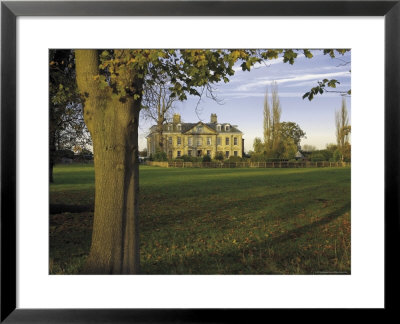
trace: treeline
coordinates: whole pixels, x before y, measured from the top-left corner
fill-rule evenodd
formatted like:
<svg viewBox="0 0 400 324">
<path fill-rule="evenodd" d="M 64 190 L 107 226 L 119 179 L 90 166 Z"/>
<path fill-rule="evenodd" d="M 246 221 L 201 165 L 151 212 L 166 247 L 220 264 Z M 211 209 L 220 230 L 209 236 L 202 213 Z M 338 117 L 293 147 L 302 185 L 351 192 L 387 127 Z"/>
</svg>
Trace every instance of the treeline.
<svg viewBox="0 0 400 324">
<path fill-rule="evenodd" d="M 254 139 L 253 147 L 254 151 L 249 152 L 251 161 L 256 162 L 264 162 L 278 159 L 279 160 L 294 160 L 300 148 L 300 142 L 302 138 L 306 138 L 306 133 L 301 129 L 299 125 L 294 122 L 282 122 L 280 121 L 282 110 L 278 93 L 277 83 L 272 84 L 271 98 L 269 97 L 268 88 L 267 88 L 264 99 L 263 124 L 264 133 L 263 140 L 258 137 Z"/>
<path fill-rule="evenodd" d="M 272 83 L 272 90 L 271 99 L 269 99 L 268 88 L 266 92 L 264 102 L 264 140 L 258 137 L 254 139 L 253 150 L 249 152 L 251 162 L 270 162 L 278 160 L 292 161 L 297 160 L 306 160 L 314 162 L 328 161 L 329 162 L 351 162 L 351 149 L 350 138 L 351 128 L 348 115 L 345 97 L 342 98 L 342 105 L 340 110 L 335 112 L 336 140 L 337 144 L 327 144 L 326 149 L 320 150 L 316 150 L 312 145 L 304 145 L 303 150 L 300 144 L 301 139 L 306 137 L 306 133 L 301 129 L 299 125 L 293 122 L 281 122 L 280 117 L 282 112 L 276 83 Z"/>
<path fill-rule="evenodd" d="M 329 162 L 351 162 L 351 145 L 348 143 L 346 143 L 343 151 L 339 149 L 338 145 L 332 144 L 327 144 L 326 149 L 320 150 L 306 151 L 300 150 L 305 159 L 314 162 L 328 161 Z"/>
</svg>

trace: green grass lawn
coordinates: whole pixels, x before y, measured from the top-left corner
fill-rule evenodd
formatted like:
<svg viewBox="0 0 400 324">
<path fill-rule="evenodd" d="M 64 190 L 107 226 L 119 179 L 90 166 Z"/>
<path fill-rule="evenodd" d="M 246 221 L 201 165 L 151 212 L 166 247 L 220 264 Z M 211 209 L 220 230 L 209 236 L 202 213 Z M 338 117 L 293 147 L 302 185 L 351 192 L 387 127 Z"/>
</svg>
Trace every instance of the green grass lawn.
<svg viewBox="0 0 400 324">
<path fill-rule="evenodd" d="M 140 194 L 141 268 L 143 274 L 309 274 L 331 272 L 350 273 L 350 168 L 268 169 L 229 169 L 165 168 L 140 166 Z M 50 214 L 50 274 L 76 274 L 81 270 L 90 247 L 94 197 L 94 173 L 92 165 L 55 166 L 54 172 L 55 184 L 50 185 L 50 204 L 62 206 L 57 214 Z M 77 205 L 83 207 L 77 212 L 67 207 Z"/>
</svg>

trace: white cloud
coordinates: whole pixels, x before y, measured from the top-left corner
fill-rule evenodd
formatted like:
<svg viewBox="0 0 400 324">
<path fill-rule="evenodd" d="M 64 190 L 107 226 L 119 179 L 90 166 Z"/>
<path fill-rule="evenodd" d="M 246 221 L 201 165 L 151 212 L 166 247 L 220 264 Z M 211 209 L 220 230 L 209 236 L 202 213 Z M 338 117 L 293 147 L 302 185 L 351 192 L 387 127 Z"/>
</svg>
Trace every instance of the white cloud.
<svg viewBox="0 0 400 324">
<path fill-rule="evenodd" d="M 263 98 L 265 94 L 266 93 L 259 91 L 261 92 L 225 92 L 222 97 L 222 95 L 221 94 L 221 99 L 225 100 L 238 99 L 242 99 L 246 98 L 255 97 Z M 282 98 L 302 98 L 305 92 L 279 92 L 279 97 Z M 320 98 L 325 98 L 330 97 L 337 96 L 337 94 L 331 93 L 326 93 Z"/>
<path fill-rule="evenodd" d="M 240 86 L 235 90 L 239 91 L 247 91 L 257 87 L 271 85 L 272 81 L 276 81 L 278 85 L 284 83 L 312 80 L 318 81 L 327 78 L 346 76 L 350 76 L 350 73 L 347 71 L 342 71 L 340 72 L 325 73 L 315 74 L 305 74 L 292 76 L 287 78 L 277 79 L 272 79 L 271 77 L 265 78 L 260 79 L 254 82 L 247 83 Z"/>
</svg>

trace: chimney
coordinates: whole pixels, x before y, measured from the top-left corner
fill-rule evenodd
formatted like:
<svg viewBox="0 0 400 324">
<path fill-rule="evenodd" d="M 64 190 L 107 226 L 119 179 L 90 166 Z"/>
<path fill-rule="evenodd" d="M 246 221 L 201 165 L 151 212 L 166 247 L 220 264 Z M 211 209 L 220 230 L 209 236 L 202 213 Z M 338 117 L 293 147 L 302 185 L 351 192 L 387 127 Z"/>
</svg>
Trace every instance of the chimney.
<svg viewBox="0 0 400 324">
<path fill-rule="evenodd" d="M 174 114 L 173 117 L 173 124 L 177 124 L 181 123 L 181 118 L 180 114 Z"/>
<path fill-rule="evenodd" d="M 217 115 L 214 113 L 215 114 L 211 114 L 210 123 L 217 123 Z"/>
</svg>

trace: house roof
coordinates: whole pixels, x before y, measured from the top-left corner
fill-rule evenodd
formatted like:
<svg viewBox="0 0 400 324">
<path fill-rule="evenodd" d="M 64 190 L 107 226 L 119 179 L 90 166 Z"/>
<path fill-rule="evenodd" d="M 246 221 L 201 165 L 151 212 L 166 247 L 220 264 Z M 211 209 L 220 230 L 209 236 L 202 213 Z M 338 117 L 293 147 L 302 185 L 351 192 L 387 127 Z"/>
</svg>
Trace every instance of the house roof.
<svg viewBox="0 0 400 324">
<path fill-rule="evenodd" d="M 163 126 L 163 132 L 168 133 L 186 133 L 193 129 L 197 126 L 200 125 L 204 125 L 211 129 L 213 132 L 221 134 L 222 133 L 235 133 L 242 134 L 242 133 L 237 127 L 232 125 L 228 123 L 207 123 L 200 122 L 196 123 L 179 123 L 175 124 L 171 123 L 165 124 Z M 150 127 L 150 130 L 149 135 L 157 131 L 157 127 L 158 126 L 154 125 Z M 221 125 L 221 130 L 217 132 L 217 125 Z M 224 130 L 226 125 L 230 126 L 228 131 Z M 178 130 L 178 129 L 178 125 L 180 125 L 182 129 Z M 167 128 L 170 127 L 172 126 L 171 131 Z"/>
</svg>

